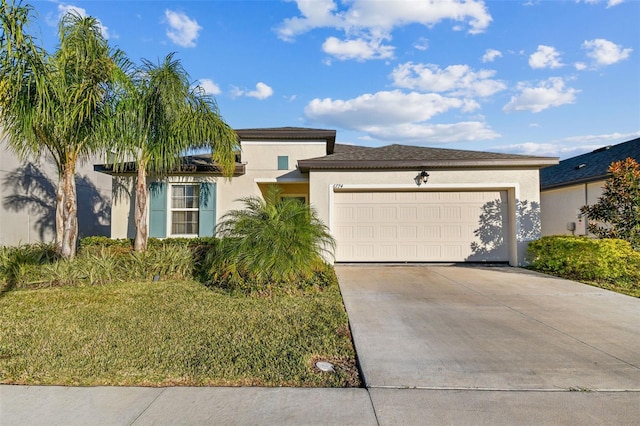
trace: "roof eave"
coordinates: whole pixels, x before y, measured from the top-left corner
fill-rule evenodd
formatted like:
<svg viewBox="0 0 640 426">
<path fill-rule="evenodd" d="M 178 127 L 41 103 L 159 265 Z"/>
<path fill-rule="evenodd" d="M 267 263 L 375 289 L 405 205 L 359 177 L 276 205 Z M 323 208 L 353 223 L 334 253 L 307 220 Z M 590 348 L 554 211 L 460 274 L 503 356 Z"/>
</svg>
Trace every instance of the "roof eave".
<svg viewBox="0 0 640 426">
<path fill-rule="evenodd" d="M 524 167 L 540 168 L 558 164 L 558 158 L 541 157 L 541 158 L 507 159 L 467 160 L 406 160 L 402 161 L 394 160 L 365 160 L 361 161 L 345 160 L 299 160 L 298 165 L 301 172 L 307 172 L 313 169 L 380 169 L 395 170 L 430 169 L 471 168 L 488 168 L 497 167 L 501 168 Z"/>
<path fill-rule="evenodd" d="M 610 173 L 602 174 L 603 175 L 592 176 L 585 178 L 559 182 L 545 185 L 541 185 L 540 190 L 546 190 L 557 189 L 565 187 L 595 182 L 604 180 L 608 179 L 611 175 Z"/>
<path fill-rule="evenodd" d="M 220 168 L 214 166 L 210 167 L 204 167 L 201 166 L 193 168 L 186 168 L 182 170 L 177 170 L 167 173 L 168 176 L 173 176 L 199 174 L 218 176 L 224 176 Z M 114 171 L 112 167 L 103 164 L 94 165 L 94 171 L 113 176 L 129 176 L 137 174 L 137 168 L 133 168 L 122 171 Z M 241 163 L 236 163 L 232 177 L 238 177 L 244 175 L 246 172 L 246 165 Z"/>
</svg>

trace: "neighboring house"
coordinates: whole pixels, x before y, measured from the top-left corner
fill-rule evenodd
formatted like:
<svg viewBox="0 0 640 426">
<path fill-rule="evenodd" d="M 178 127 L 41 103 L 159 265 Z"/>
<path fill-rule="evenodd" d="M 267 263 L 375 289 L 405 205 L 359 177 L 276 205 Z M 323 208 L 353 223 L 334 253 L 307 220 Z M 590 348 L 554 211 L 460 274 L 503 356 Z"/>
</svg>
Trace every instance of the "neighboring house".
<svg viewBox="0 0 640 426">
<path fill-rule="evenodd" d="M 585 154 L 564 160 L 554 166 L 540 170 L 541 190 L 542 224 L 542 235 L 570 234 L 581 235 L 587 235 L 587 219 L 579 212 L 582 206 L 595 204 L 602 193 L 605 181 L 609 176 L 608 169 L 611 163 L 631 158 L 640 160 L 640 137 L 626 142 L 611 146 L 606 146 Z"/>
<path fill-rule="evenodd" d="M 150 237 L 213 235 L 215 225 L 228 210 L 244 207 L 237 199 L 252 195 L 261 196 L 269 185 L 278 184 L 284 197 L 294 197 L 312 204 L 337 240 L 336 262 L 432 262 L 499 261 L 517 265 L 523 263 L 527 242 L 540 236 L 539 206 L 539 168 L 557 164 L 557 158 L 527 156 L 397 145 L 374 148 L 335 144 L 336 132 L 331 130 L 286 127 L 237 130 L 242 151 L 238 156 L 235 175 L 231 178 L 223 178 L 209 156 L 185 157 L 183 166 L 164 180 L 151 185 L 149 215 Z M 129 173 L 115 175 L 111 230 L 112 238 L 134 237 L 133 220 L 132 176 L 135 170 L 131 168 Z M 96 170 L 113 174 L 109 168 L 97 164 Z"/>
<path fill-rule="evenodd" d="M 51 242 L 55 240 L 55 221 L 57 172 L 53 163 L 44 158 L 39 162 L 21 161 L 8 149 L 5 141 L 0 139 L 0 246 L 44 242 Z M 80 237 L 95 235 L 109 236 L 110 230 L 112 179 L 93 170 L 92 163 L 103 160 L 97 157 L 91 161 L 79 166 L 76 175 L 76 185 L 78 200 L 78 224 Z"/>
</svg>

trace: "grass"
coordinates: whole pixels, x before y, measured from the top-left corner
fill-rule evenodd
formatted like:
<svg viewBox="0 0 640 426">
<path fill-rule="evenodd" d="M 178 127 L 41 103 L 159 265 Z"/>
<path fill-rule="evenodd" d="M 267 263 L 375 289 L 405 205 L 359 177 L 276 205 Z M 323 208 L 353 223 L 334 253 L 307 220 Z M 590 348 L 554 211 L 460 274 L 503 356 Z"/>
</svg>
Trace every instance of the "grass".
<svg viewBox="0 0 640 426">
<path fill-rule="evenodd" d="M 359 380 L 346 315 L 337 284 L 322 291 L 295 296 L 283 295 L 270 297 L 240 296 L 209 289 L 198 283 L 189 281 L 115 283 L 102 286 L 72 286 L 31 290 L 15 290 L 4 293 L 0 299 L 0 383 L 8 384 L 166 386 L 283 386 L 328 387 L 359 386 Z M 328 360 L 336 365 L 336 373 L 324 373 L 315 368 L 316 360 Z"/>
</svg>

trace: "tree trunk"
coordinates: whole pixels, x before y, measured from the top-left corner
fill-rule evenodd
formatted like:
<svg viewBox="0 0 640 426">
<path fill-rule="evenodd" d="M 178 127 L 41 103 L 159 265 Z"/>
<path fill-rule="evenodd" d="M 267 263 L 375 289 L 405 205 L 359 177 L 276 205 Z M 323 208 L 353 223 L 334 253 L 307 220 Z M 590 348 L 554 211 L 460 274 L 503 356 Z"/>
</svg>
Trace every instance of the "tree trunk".
<svg viewBox="0 0 640 426">
<path fill-rule="evenodd" d="M 77 238 L 78 234 L 77 213 L 77 204 L 75 178 L 75 164 L 72 160 L 68 160 L 64 166 L 62 187 L 63 185 L 62 220 L 63 226 L 60 253 L 63 258 L 70 259 L 74 257 L 76 253 Z"/>
<path fill-rule="evenodd" d="M 138 252 L 142 252 L 146 251 L 148 238 L 147 213 L 147 206 L 148 196 L 146 180 L 146 166 L 142 161 L 139 165 L 135 191 L 135 214 L 134 219 L 136 232 L 134 244 L 134 250 Z"/>
<path fill-rule="evenodd" d="M 64 179 L 62 175 L 59 175 L 57 188 L 56 189 L 56 200 L 55 233 L 55 237 L 56 251 L 61 254 L 62 241 L 63 229 L 64 225 L 63 218 L 64 194 Z"/>
</svg>

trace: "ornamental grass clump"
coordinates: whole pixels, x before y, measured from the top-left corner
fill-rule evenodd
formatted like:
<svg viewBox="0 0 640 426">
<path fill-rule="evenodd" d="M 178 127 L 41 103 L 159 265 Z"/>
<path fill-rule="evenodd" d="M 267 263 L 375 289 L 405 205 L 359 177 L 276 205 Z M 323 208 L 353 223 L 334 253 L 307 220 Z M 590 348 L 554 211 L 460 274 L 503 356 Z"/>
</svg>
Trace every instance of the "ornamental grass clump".
<svg viewBox="0 0 640 426">
<path fill-rule="evenodd" d="M 243 286 L 242 290 L 270 291 L 276 288 L 299 288 L 307 283 L 316 281 L 322 282 L 322 274 L 326 272 L 326 263 L 324 259 L 333 257 L 335 242 L 327 227 L 320 219 L 315 209 L 295 199 L 282 197 L 280 188 L 272 184 L 267 190 L 264 200 L 256 196 L 252 196 L 240 199 L 245 205 L 244 209 L 231 211 L 224 216 L 217 229 L 218 235 L 222 238 L 215 250 L 210 253 L 209 261 L 211 278 L 214 284 L 232 288 Z"/>
<path fill-rule="evenodd" d="M 58 259 L 55 244 L 49 244 L 39 243 L 29 245 L 27 244 L 15 247 L 0 247 L 0 290 L 7 290 L 19 286 L 24 283 L 29 282 L 34 275 L 39 275 L 38 272 L 42 265 L 50 264 Z"/>
<path fill-rule="evenodd" d="M 62 259 L 57 255 L 53 244 L 37 244 L 14 247 L 0 247 L 0 290 L 38 288 L 58 286 L 99 285 L 136 280 L 138 281 L 191 279 L 203 275 L 204 261 L 207 249 L 215 245 L 214 239 L 193 241 L 172 240 L 154 241 L 145 253 L 133 252 L 130 240 L 111 240 L 105 237 L 91 237 L 86 241 L 82 241 L 78 255 L 72 259 Z"/>
</svg>

